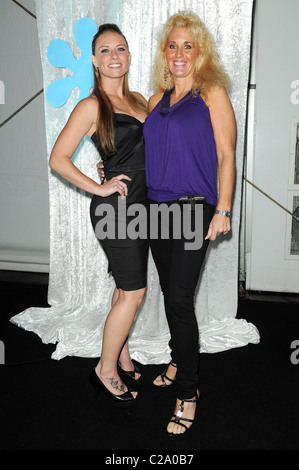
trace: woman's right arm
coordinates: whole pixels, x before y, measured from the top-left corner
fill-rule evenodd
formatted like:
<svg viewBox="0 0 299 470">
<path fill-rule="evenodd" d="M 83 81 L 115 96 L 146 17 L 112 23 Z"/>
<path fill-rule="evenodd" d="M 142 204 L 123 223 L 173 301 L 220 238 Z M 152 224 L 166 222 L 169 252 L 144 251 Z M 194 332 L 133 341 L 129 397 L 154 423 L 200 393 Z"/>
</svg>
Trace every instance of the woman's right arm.
<svg viewBox="0 0 299 470">
<path fill-rule="evenodd" d="M 58 138 L 52 150 L 49 161 L 49 166 L 62 177 L 72 184 L 85 191 L 95 195 L 106 196 L 118 192 L 123 196 L 127 196 L 127 185 L 120 179 L 130 179 L 124 175 L 119 175 L 103 185 L 100 184 L 82 173 L 73 163 L 71 159 L 81 141 L 85 135 L 87 135 L 96 121 L 97 115 L 97 102 L 92 98 L 87 98 L 80 101 L 74 109 L 69 118 L 67 123 Z"/>
</svg>

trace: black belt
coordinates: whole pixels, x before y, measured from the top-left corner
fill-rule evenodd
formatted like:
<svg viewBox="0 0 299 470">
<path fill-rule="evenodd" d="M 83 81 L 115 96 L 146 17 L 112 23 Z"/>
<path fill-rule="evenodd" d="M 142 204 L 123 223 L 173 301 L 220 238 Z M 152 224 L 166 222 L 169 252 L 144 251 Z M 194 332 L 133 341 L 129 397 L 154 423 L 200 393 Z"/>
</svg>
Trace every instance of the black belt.
<svg viewBox="0 0 299 470">
<path fill-rule="evenodd" d="M 190 209 L 195 209 L 195 204 L 203 204 L 203 208 L 204 207 L 206 202 L 206 198 L 204 196 L 200 195 L 192 195 L 188 196 L 185 196 L 178 198 L 179 203 L 188 204 L 191 206 Z"/>
</svg>

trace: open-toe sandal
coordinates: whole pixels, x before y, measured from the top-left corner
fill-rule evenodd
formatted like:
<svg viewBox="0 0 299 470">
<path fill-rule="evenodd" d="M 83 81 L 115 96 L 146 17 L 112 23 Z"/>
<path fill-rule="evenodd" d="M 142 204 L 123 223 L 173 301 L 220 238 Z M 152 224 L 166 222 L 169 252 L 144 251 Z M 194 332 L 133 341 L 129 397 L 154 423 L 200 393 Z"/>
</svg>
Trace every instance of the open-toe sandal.
<svg viewBox="0 0 299 470">
<path fill-rule="evenodd" d="M 169 378 L 166 374 L 168 370 L 169 366 L 170 365 L 176 368 L 177 368 L 177 365 L 172 362 L 170 362 L 167 366 L 163 373 L 160 376 L 163 383 L 160 385 L 153 384 L 157 387 L 161 388 L 165 388 L 170 386 L 174 384 L 176 380 L 174 379 Z M 165 382 L 167 381 L 166 380 L 170 382 L 169 384 Z"/>
<path fill-rule="evenodd" d="M 134 397 L 132 393 L 134 391 L 127 387 L 129 390 L 119 395 L 113 393 L 109 390 L 107 388 L 99 377 L 94 368 L 90 374 L 90 383 L 94 386 L 96 393 L 97 398 L 102 393 L 112 400 L 113 403 L 117 405 L 127 405 L 131 404 L 136 403 L 137 398 Z"/>
<path fill-rule="evenodd" d="M 194 414 L 194 419 L 184 418 L 182 417 L 184 410 L 184 404 L 185 402 L 198 404 L 200 395 L 200 394 L 199 390 L 197 393 L 197 397 L 192 399 L 185 399 L 181 400 L 177 414 L 173 414 L 173 416 L 171 420 L 170 419 L 170 423 L 172 422 L 177 424 L 185 428 L 185 432 L 181 433 L 177 433 L 169 432 L 167 431 L 169 436 L 178 436 L 184 434 L 190 429 L 192 425 L 195 420 L 195 416 Z M 185 425 L 182 421 L 184 421 L 192 424 L 189 426 Z M 196 409 L 195 412 L 196 414 Z"/>
</svg>

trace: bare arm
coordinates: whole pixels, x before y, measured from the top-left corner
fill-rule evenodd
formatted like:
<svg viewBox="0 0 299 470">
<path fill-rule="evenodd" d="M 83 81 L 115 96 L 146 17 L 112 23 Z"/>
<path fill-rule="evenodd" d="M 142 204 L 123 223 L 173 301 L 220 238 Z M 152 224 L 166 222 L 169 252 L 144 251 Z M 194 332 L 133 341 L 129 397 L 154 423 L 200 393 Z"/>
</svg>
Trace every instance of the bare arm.
<svg viewBox="0 0 299 470">
<path fill-rule="evenodd" d="M 235 118 L 232 106 L 228 96 L 224 88 L 218 87 L 210 92 L 206 98 L 206 103 L 209 108 L 216 146 L 218 162 L 219 188 L 219 193 L 217 209 L 223 211 L 230 211 L 235 175 L 235 168 L 234 153 L 236 130 Z M 220 214 L 215 214 L 211 222 L 206 239 L 215 240 L 217 235 L 222 233 L 226 234 L 231 229 L 230 218 Z"/>
<path fill-rule="evenodd" d="M 97 105 L 94 99 L 89 98 L 80 101 L 71 114 L 66 125 L 60 134 L 51 152 L 49 163 L 50 168 L 59 174 L 65 179 L 76 186 L 90 193 L 102 196 L 107 196 L 117 191 L 122 195 L 127 195 L 127 185 L 119 180 L 124 179 L 130 179 L 124 175 L 119 175 L 103 185 L 101 185 L 81 172 L 73 163 L 71 159 L 81 141 L 85 135 L 89 135 L 97 116 Z"/>
</svg>

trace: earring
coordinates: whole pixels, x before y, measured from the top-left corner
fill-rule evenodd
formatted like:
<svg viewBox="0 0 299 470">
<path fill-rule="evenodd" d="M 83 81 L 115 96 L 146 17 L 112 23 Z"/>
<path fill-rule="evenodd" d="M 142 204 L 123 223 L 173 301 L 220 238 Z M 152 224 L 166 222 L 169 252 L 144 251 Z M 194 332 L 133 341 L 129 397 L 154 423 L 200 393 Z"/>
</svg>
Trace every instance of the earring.
<svg viewBox="0 0 299 470">
<path fill-rule="evenodd" d="M 169 72 L 165 67 L 164 72 L 164 81 L 165 85 L 168 79 L 169 73 Z"/>
</svg>

